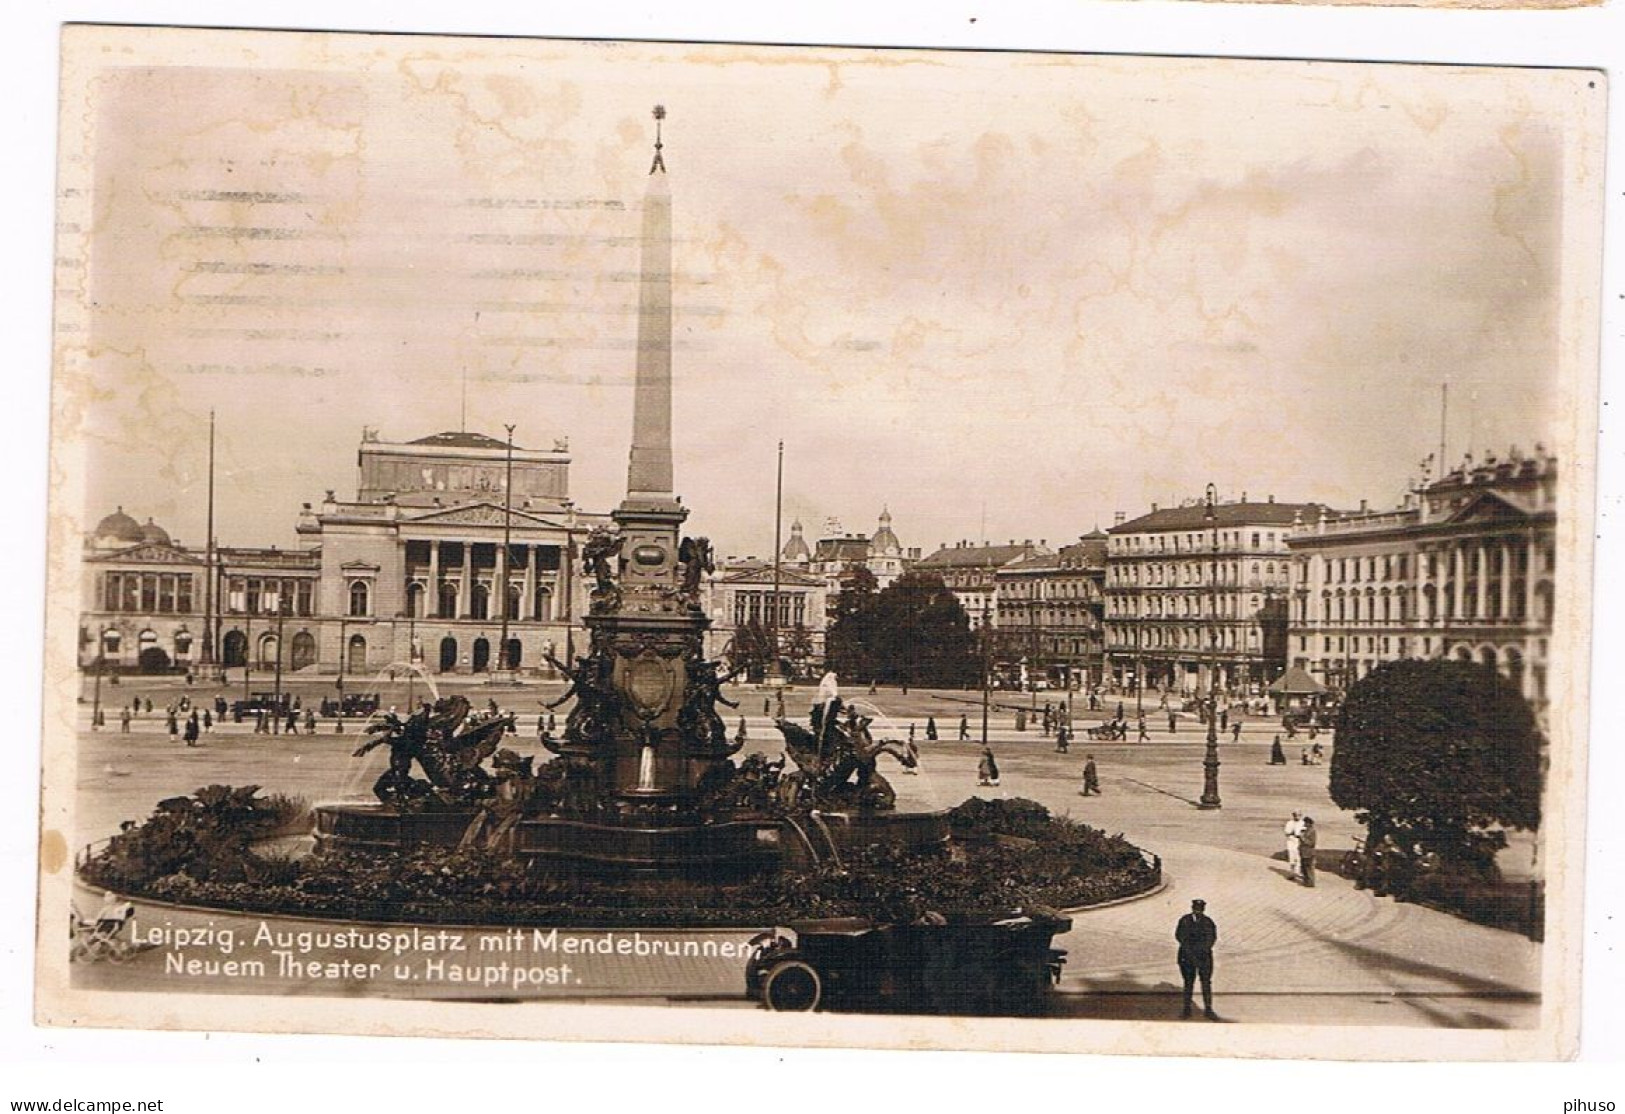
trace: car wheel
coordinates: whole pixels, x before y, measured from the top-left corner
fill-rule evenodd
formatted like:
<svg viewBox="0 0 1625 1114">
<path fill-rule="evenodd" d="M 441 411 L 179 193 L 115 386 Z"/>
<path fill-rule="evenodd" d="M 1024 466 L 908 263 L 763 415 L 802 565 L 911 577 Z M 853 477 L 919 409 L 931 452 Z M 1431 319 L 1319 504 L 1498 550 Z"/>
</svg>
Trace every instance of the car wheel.
<svg viewBox="0 0 1625 1114">
<path fill-rule="evenodd" d="M 788 1012 L 811 1012 L 817 1008 L 822 998 L 822 980 L 816 969 L 804 961 L 792 959 L 777 964 L 768 972 L 763 984 L 762 999 L 770 1010 Z"/>
</svg>

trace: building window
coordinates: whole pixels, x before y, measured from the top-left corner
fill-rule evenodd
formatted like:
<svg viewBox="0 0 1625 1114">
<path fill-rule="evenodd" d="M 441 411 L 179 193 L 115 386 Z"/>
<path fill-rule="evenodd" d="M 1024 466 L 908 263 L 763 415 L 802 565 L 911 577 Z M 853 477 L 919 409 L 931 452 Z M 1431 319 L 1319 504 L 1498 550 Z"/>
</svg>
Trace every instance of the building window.
<svg viewBox="0 0 1625 1114">
<path fill-rule="evenodd" d="M 349 587 L 349 615 L 353 617 L 363 617 L 369 615 L 369 594 L 368 585 L 363 581 L 355 581 Z"/>
</svg>

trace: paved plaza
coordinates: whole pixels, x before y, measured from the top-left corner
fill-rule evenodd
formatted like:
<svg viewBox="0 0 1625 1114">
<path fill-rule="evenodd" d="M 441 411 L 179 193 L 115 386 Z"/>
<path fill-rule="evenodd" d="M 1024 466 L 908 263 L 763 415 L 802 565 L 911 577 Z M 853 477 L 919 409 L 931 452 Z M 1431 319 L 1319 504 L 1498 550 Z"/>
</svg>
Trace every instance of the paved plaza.
<svg viewBox="0 0 1625 1114">
<path fill-rule="evenodd" d="M 949 808 L 972 795 L 1022 797 L 1126 838 L 1162 858 L 1165 887 L 1152 896 L 1074 915 L 1074 930 L 1057 942 L 1071 952 L 1054 1012 L 1065 1016 L 1151 1020 L 1176 1019 L 1180 1007 L 1172 928 L 1194 897 L 1204 898 L 1219 929 L 1215 982 L 1217 1011 L 1229 1022 L 1524 1028 L 1539 1021 L 1540 946 L 1515 933 L 1479 926 L 1435 910 L 1378 898 L 1325 870 L 1313 890 L 1289 881 L 1282 851 L 1282 822 L 1295 808 L 1316 817 L 1322 855 L 1351 847 L 1360 828 L 1326 796 L 1327 766 L 1299 765 L 1297 743 L 1288 743 L 1291 765 L 1268 765 L 1274 721 L 1247 722 L 1240 741 L 1221 744 L 1223 809 L 1203 812 L 1193 805 L 1202 788 L 1203 730 L 1191 719 L 1170 736 L 1164 715 L 1148 715 L 1151 743 L 1093 743 L 1080 735 L 1065 756 L 1035 730 L 1017 733 L 1009 709 L 994 712 L 990 734 L 1002 774 L 999 788 L 977 787 L 980 711 L 975 694 L 883 691 L 853 698 L 878 710 L 881 732 L 905 736 L 912 722 L 923 753 L 918 776 L 883 763 L 903 809 Z M 81 844 L 115 833 L 121 820 L 145 818 L 156 800 L 212 783 L 255 784 L 315 801 L 364 795 L 383 764 L 381 753 L 355 761 L 356 723 L 337 736 L 325 721 L 315 736 L 255 736 L 248 724 L 221 726 L 196 749 L 168 740 L 161 707 L 181 689 L 128 683 L 102 695 L 112 706 L 149 691 L 158 710 L 121 734 L 115 714 L 102 731 L 90 732 L 88 705 L 82 709 L 78 833 Z M 465 689 L 478 703 L 487 694 L 521 715 L 520 750 L 534 750 L 535 716 L 560 685 Z M 778 738 L 756 689 L 729 689 L 746 721 L 750 750 L 778 753 Z M 1094 754 L 1104 792 L 1085 798 L 1078 793 L 1085 754 Z M 1503 856 L 1508 875 L 1532 869 L 1527 841 Z M 804 715 L 811 692 L 798 689 L 785 700 L 790 716 Z M 974 741 L 956 741 L 959 715 L 968 714 Z M 925 742 L 925 716 L 934 715 L 942 740 Z M 1074 712 L 1080 728 L 1106 716 Z M 197 687 L 192 697 L 210 699 L 215 690 Z M 386 691 L 385 705 L 405 699 Z"/>
</svg>

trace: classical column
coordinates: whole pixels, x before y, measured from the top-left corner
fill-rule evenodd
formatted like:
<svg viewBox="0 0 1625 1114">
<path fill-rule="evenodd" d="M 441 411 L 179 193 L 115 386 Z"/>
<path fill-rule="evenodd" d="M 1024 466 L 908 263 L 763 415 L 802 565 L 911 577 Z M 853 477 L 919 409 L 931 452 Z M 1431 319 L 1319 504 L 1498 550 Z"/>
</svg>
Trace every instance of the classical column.
<svg viewBox="0 0 1625 1114">
<path fill-rule="evenodd" d="M 1538 545 L 1535 535 L 1531 531 L 1523 541 L 1525 553 L 1524 588 L 1525 603 L 1524 614 L 1524 624 L 1529 625 L 1536 623 L 1536 614 L 1537 599 L 1536 592 Z"/>
<path fill-rule="evenodd" d="M 1464 617 L 1463 607 L 1465 587 L 1465 550 L 1457 544 L 1452 546 L 1448 553 L 1451 571 L 1452 602 L 1451 615 L 1454 621 L 1459 623 Z"/>
<path fill-rule="evenodd" d="M 1512 546 L 1507 540 L 1502 539 L 1499 546 L 1500 568 L 1498 589 L 1499 595 L 1499 607 L 1498 614 L 1501 622 L 1505 623 L 1510 617 L 1510 588 L 1512 576 Z"/>
<path fill-rule="evenodd" d="M 471 614 L 472 568 L 472 544 L 465 541 L 462 545 L 462 561 L 459 569 L 458 594 L 454 618 L 467 618 Z"/>
<path fill-rule="evenodd" d="M 431 542 L 429 583 L 425 611 L 426 617 L 443 618 L 440 606 L 440 557 L 441 541 L 435 540 Z"/>
<path fill-rule="evenodd" d="M 536 614 L 536 581 L 537 547 L 533 544 L 527 547 L 520 606 L 521 619 L 533 619 Z"/>
</svg>

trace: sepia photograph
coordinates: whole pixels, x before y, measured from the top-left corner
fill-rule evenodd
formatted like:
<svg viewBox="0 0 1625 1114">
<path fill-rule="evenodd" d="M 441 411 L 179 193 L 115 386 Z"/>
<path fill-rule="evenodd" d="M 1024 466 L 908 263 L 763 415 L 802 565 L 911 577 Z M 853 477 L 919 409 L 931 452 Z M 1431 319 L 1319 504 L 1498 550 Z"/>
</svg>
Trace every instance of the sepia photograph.
<svg viewBox="0 0 1625 1114">
<path fill-rule="evenodd" d="M 1378 1059 L 1562 1059 L 1577 1049 L 1595 513 L 1606 76 L 1595 69 L 82 26 L 64 28 L 57 166 L 49 537 L 36 1018 L 50 1026 Z"/>
</svg>

